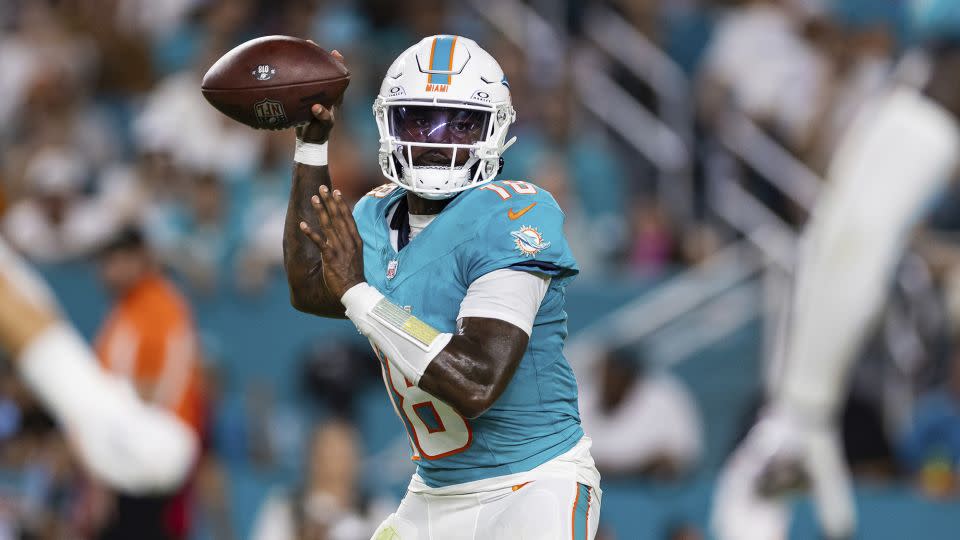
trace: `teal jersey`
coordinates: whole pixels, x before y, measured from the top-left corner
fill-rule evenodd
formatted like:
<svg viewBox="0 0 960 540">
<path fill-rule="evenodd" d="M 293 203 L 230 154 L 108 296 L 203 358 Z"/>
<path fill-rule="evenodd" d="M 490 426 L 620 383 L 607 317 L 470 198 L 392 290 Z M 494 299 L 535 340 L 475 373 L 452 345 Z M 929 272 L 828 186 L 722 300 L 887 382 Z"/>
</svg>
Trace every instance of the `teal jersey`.
<svg viewBox="0 0 960 540">
<path fill-rule="evenodd" d="M 499 181 L 461 193 L 415 238 L 397 251 L 391 241 L 391 210 L 395 221 L 406 216 L 405 190 L 390 184 L 377 189 L 360 200 L 353 211 L 363 243 L 364 271 L 367 282 L 395 303 L 441 332 L 455 333 L 458 312 L 471 282 L 493 271 L 507 268 L 544 273 L 553 277 L 535 319 L 526 352 L 505 391 L 489 410 L 476 419 L 466 419 L 445 403 L 414 386 L 381 357 L 384 379 L 397 413 L 406 427 L 419 474 L 430 487 L 440 487 L 527 471 L 571 449 L 583 434 L 579 419 L 576 379 L 561 350 L 566 336 L 565 287 L 579 271 L 563 233 L 563 213 L 549 192 L 526 182 Z"/>
</svg>

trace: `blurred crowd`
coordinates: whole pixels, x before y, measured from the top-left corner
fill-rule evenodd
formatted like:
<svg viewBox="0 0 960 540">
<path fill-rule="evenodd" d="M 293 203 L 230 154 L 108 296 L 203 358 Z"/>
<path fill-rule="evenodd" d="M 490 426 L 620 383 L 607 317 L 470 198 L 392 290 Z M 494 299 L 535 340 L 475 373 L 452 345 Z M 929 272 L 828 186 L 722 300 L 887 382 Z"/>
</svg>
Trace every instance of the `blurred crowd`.
<svg viewBox="0 0 960 540">
<path fill-rule="evenodd" d="M 0 233 L 32 261 L 45 265 L 98 260 L 108 283 L 107 260 L 120 249 L 141 246 L 153 276 L 172 275 L 192 296 L 257 295 L 279 271 L 294 133 L 254 131 L 219 114 L 200 96 L 200 81 L 207 68 L 231 47 L 258 35 L 283 34 L 307 37 L 342 53 L 353 75 L 331 143 L 331 166 L 335 184 L 353 201 L 383 181 L 376 162 L 377 135 L 370 108 L 387 65 L 405 48 L 431 33 L 460 33 L 473 38 L 499 60 L 510 82 L 519 122 L 512 128 L 519 141 L 505 156 L 504 177 L 529 180 L 550 190 L 566 212 L 569 239 L 587 280 L 658 277 L 706 258 L 732 235 L 705 209 L 704 163 L 730 110 L 745 115 L 816 175 L 824 176 L 832 150 L 862 102 L 888 80 L 909 40 L 895 2 L 860 0 L 633 0 L 528 2 L 547 13 L 572 50 L 586 43 L 583 14 L 595 3 L 614 10 L 676 63 L 692 83 L 690 110 L 696 117 L 694 149 L 695 212 L 683 215 L 656 194 L 653 166 L 584 109 L 566 53 L 516 45 L 475 14 L 479 2 L 345 0 L 0 0 Z M 271 406 L 270 389 L 254 393 L 239 408 L 222 400 L 215 341 L 195 336 L 198 350 L 188 361 L 198 396 L 193 422 L 212 447 L 191 483 L 192 502 L 211 537 L 232 538 L 227 481 L 217 456 L 241 453 L 269 465 L 286 445 L 301 444 L 304 474 L 297 486 L 272 491 L 255 520 L 254 539 L 366 539 L 386 508 L 358 484 L 360 448 L 352 393 L 357 380 L 373 381 L 378 375 L 369 354 L 342 343 L 305 354 L 302 377 L 328 416 L 294 443 L 283 439 L 284 413 Z M 959 195 L 947 194 L 921 250 L 923 264 L 905 269 L 908 284 L 928 280 L 933 291 L 930 309 L 915 309 L 916 294 L 904 300 L 904 324 L 920 327 L 913 364 L 896 366 L 922 395 L 893 412 L 875 383 L 889 374 L 873 365 L 903 343 L 884 342 L 884 330 L 869 350 L 848 408 L 848 453 L 870 478 L 911 478 L 931 497 L 960 495 L 960 356 L 950 344 L 960 335 L 960 258 L 951 244 Z M 591 380 L 582 382 L 581 411 L 603 476 L 676 480 L 697 471 L 704 451 L 704 425 L 695 399 L 678 379 L 649 369 L 639 349 L 606 350 Z M 0 537 L 60 538 L 103 532 L 111 503 L 70 459 L 61 434 L 9 372 L 0 375 L 0 478 L 14 497 L 0 496 Z M 746 187 L 790 225 L 802 224 L 806 211 L 756 178 L 746 165 L 738 163 Z M 637 100 L 656 110 L 657 98 L 644 83 L 609 67 Z M 697 528 L 680 523 L 665 538 L 699 538 Z M 156 384 L 163 366 L 143 369 L 142 376 Z"/>
<path fill-rule="evenodd" d="M 281 261 L 280 242 L 293 144 L 293 132 L 259 132 L 233 122 L 210 108 L 198 91 L 201 78 L 213 61 L 236 44 L 255 36 L 278 33 L 311 37 L 330 49 L 341 49 L 353 74 L 334 137 L 332 165 L 338 187 L 354 200 L 383 181 L 375 165 L 376 131 L 369 110 L 387 65 L 398 53 L 424 35 L 446 31 L 472 35 L 500 59 L 511 83 L 520 120 L 514 130 L 521 142 L 512 150 L 503 176 L 535 180 L 552 190 L 568 210 L 578 250 L 596 263 L 586 267 L 600 271 L 658 270 L 674 260 L 670 228 L 660 213 L 628 211 L 654 205 L 621 179 L 631 176 L 623 152 L 593 136 L 591 126 L 582 123 L 563 78 L 546 86 L 536 83 L 534 60 L 470 16 L 469 11 L 437 0 L 420 0 L 402 5 L 386 2 L 133 1 L 129 0 L 45 1 L 35 2 L 6 1 L 0 19 L 3 28 L 0 62 L 5 68 L 0 123 L 2 198 L 7 209 L 0 227 L 13 244 L 36 262 L 56 263 L 88 256 L 126 225 L 142 226 L 163 264 L 188 280 L 191 286 L 208 293 L 256 291 Z M 615 218 L 606 247 L 589 240 L 591 219 L 608 214 Z"/>
</svg>

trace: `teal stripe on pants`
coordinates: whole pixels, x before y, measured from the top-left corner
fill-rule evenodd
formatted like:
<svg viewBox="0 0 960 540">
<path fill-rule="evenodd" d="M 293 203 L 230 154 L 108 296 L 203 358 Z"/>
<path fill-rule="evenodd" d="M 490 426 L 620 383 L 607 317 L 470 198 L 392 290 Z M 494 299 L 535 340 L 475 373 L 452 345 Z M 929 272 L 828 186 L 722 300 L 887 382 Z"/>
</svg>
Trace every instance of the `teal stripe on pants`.
<svg viewBox="0 0 960 540">
<path fill-rule="evenodd" d="M 589 486 L 578 484 L 578 493 L 574 510 L 573 520 L 573 540 L 588 540 L 588 514 L 590 505 L 591 493 Z"/>
</svg>

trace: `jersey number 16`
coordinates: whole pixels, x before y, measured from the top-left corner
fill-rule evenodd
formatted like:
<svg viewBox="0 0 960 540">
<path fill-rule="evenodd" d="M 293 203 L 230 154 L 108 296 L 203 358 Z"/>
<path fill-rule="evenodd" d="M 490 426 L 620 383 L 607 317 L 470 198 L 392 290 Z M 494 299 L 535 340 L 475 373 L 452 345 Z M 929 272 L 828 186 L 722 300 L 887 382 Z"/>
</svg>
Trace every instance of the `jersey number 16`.
<svg viewBox="0 0 960 540">
<path fill-rule="evenodd" d="M 386 386 L 392 402 L 398 414 L 406 425 L 414 454 L 411 459 L 417 460 L 422 459 L 435 460 L 459 453 L 469 448 L 472 442 L 472 430 L 467 420 L 446 403 L 434 397 L 410 382 L 397 369 L 391 369 L 390 361 L 379 350 L 374 349 L 380 360 Z"/>
</svg>

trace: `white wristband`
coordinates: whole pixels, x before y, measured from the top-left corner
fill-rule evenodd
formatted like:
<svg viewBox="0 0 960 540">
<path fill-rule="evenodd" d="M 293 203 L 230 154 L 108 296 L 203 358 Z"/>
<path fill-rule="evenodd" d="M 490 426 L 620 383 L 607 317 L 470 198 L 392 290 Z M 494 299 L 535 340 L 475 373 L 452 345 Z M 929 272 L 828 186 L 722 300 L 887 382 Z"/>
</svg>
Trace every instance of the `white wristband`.
<svg viewBox="0 0 960 540">
<path fill-rule="evenodd" d="M 440 332 L 393 303 L 375 288 L 366 283 L 360 283 L 348 290 L 341 299 L 346 309 L 346 314 L 355 324 L 360 332 L 367 337 L 400 372 L 415 384 L 419 383 L 420 378 L 427 367 L 452 338 L 452 334 Z"/>
<path fill-rule="evenodd" d="M 355 285 L 345 292 L 341 298 L 341 301 L 344 305 L 346 309 L 346 315 L 352 319 L 351 314 L 358 315 L 364 314 L 370 312 L 377 303 L 386 297 L 374 287 L 365 282 L 362 282 Z"/>
<path fill-rule="evenodd" d="M 297 137 L 295 147 L 294 162 L 312 166 L 327 166 L 328 162 L 328 143 L 317 144 L 305 142 Z"/>
</svg>

